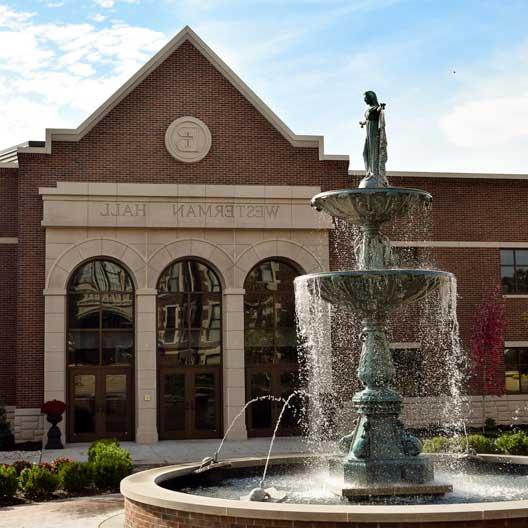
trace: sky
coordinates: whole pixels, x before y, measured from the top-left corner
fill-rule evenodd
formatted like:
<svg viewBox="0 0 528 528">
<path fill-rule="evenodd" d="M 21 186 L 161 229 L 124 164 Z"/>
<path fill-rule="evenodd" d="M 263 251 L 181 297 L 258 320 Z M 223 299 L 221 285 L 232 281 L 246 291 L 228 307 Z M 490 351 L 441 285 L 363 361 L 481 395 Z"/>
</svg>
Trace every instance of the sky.
<svg viewBox="0 0 528 528">
<path fill-rule="evenodd" d="M 0 1 L 0 149 L 28 140 L 43 140 L 45 128 L 75 128 L 99 106 L 185 25 L 190 25 L 296 134 L 324 134 L 326 154 L 350 154 L 351 169 L 361 169 L 364 132 L 358 125 L 365 110 L 362 94 L 367 90 L 375 90 L 381 103 L 385 101 L 389 155 L 387 170 L 528 173 L 528 0 L 64 0 Z"/>
</svg>

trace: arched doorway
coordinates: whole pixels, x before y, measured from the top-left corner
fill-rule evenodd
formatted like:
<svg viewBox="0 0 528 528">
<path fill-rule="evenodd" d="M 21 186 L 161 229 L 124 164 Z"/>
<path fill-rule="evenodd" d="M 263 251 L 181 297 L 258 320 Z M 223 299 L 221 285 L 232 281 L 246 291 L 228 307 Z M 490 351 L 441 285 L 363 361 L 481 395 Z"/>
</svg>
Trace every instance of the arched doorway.
<svg viewBox="0 0 528 528">
<path fill-rule="evenodd" d="M 185 259 L 173 263 L 164 270 L 158 281 L 157 311 L 159 394 L 159 439 L 200 438 L 216 438 L 222 435 L 222 288 L 218 275 L 210 266 L 196 259 Z"/>
<path fill-rule="evenodd" d="M 68 440 L 72 442 L 91 441 L 98 438 L 113 437 L 124 440 L 133 440 L 134 421 L 134 288 L 130 275 L 121 265 L 114 261 L 103 259 L 96 259 L 82 264 L 72 275 L 69 282 L 67 296 L 67 369 L 68 391 Z"/>
<path fill-rule="evenodd" d="M 244 285 L 245 290 L 244 311 L 244 333 L 246 380 L 246 401 L 259 396 L 269 395 L 286 398 L 298 387 L 298 361 L 295 317 L 294 278 L 302 273 L 297 267 L 287 261 L 279 259 L 268 259 L 257 264 L 247 275 Z M 264 400 L 254 404 L 248 408 L 246 419 L 248 436 L 271 436 L 281 409 L 282 403 Z M 278 435 L 298 434 L 298 417 L 291 409 L 287 409 L 283 417 Z"/>
</svg>

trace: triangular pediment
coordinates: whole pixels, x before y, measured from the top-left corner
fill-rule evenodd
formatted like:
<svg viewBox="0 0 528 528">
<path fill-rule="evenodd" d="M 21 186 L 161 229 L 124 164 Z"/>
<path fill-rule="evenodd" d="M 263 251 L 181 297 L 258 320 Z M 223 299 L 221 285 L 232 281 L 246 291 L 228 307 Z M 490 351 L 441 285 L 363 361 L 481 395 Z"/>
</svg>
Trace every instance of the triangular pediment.
<svg viewBox="0 0 528 528">
<path fill-rule="evenodd" d="M 225 64 L 222 60 L 190 27 L 186 26 L 104 103 L 96 110 L 76 129 L 46 129 L 46 137 L 45 146 L 18 146 L 18 152 L 51 153 L 52 141 L 63 141 L 76 142 L 82 139 L 154 71 L 181 46 L 188 41 L 214 66 L 277 131 L 294 147 L 319 148 L 319 159 L 349 160 L 348 155 L 324 155 L 324 136 L 312 135 L 297 135 L 242 81 L 234 71 Z"/>
</svg>

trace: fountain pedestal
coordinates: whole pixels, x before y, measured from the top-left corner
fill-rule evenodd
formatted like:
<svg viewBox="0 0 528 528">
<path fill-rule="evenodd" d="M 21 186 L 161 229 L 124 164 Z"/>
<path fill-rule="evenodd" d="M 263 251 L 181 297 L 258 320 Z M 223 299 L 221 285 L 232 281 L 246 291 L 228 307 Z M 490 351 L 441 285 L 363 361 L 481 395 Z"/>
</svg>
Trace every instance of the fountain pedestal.
<svg viewBox="0 0 528 528">
<path fill-rule="evenodd" d="M 399 417 L 403 408 L 402 397 L 390 387 L 395 371 L 386 331 L 386 322 L 390 312 L 402 305 L 422 300 L 431 292 L 449 284 L 453 277 L 450 273 L 435 270 L 403 269 L 396 268 L 389 241 L 379 230 L 382 224 L 393 219 L 412 215 L 418 206 L 430 204 L 431 196 L 421 190 L 385 187 L 368 189 L 349 189 L 322 193 L 312 198 L 312 205 L 318 209 L 361 226 L 361 231 L 354 245 L 359 270 L 321 273 L 297 277 L 295 287 L 306 288 L 311 295 L 317 295 L 334 306 L 361 314 L 363 326 L 360 336 L 362 343 L 358 377 L 365 388 L 354 396 L 352 404 L 359 415 L 355 431 L 345 436 L 339 443 L 345 458 L 331 462 L 332 473 L 342 475 L 344 484 L 340 492 L 343 496 L 351 497 L 404 494 L 440 494 L 452 490 L 449 486 L 434 483 L 433 461 L 420 455 L 422 448 L 420 440 L 408 433 Z"/>
</svg>

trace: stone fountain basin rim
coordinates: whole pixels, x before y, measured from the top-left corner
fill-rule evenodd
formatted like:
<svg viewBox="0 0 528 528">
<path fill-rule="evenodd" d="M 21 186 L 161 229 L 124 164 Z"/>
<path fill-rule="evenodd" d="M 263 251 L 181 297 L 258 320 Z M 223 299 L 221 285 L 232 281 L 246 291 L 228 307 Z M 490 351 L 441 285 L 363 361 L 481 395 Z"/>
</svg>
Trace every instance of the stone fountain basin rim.
<svg viewBox="0 0 528 528">
<path fill-rule="evenodd" d="M 368 194 L 387 193 L 387 191 L 392 193 L 411 194 L 418 194 L 429 200 L 432 200 L 432 194 L 424 190 L 415 188 L 397 187 L 387 186 L 389 187 L 369 188 L 347 188 L 324 191 L 317 194 L 312 198 L 311 202 L 312 204 L 318 199 L 338 194 Z"/>
<path fill-rule="evenodd" d="M 358 270 L 331 271 L 325 272 L 318 272 L 301 275 L 295 278 L 294 281 L 300 281 L 337 276 L 355 276 L 359 277 L 370 276 L 383 276 L 402 275 L 406 273 L 409 273 L 416 276 L 427 276 L 445 278 L 454 278 L 454 274 L 450 272 L 439 270 L 434 270 L 411 268 L 390 268 L 386 269 Z"/>
<path fill-rule="evenodd" d="M 528 517 L 528 500 L 446 505 L 360 505 L 321 505 L 278 503 L 272 504 L 206 497 L 173 491 L 162 487 L 158 484 L 170 479 L 189 474 L 201 465 L 198 463 L 187 463 L 146 470 L 129 476 L 121 481 L 120 490 L 125 498 L 143 504 L 183 512 L 230 517 L 300 521 L 357 522 L 371 523 L 472 521 Z M 291 454 L 272 456 L 269 464 L 299 464 L 320 455 Z M 528 457 L 497 455 L 478 455 L 483 461 L 488 462 L 528 465 Z M 228 461 L 236 468 L 264 466 L 266 457 L 246 457 L 222 460 Z M 432 457 L 441 455 L 426 455 Z"/>
</svg>

